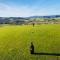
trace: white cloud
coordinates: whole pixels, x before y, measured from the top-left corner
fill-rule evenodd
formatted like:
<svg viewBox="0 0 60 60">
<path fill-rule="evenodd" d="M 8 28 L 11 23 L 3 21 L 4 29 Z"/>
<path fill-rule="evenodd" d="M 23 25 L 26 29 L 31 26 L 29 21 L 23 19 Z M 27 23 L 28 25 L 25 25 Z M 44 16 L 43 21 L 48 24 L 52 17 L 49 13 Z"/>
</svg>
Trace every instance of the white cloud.
<svg viewBox="0 0 60 60">
<path fill-rule="evenodd" d="M 23 6 L 18 8 L 18 7 L 9 6 L 5 4 L 0 4 L 0 16 L 6 16 L 4 17 L 9 16 L 7 17 L 12 16 L 26 16 L 33 15 L 31 13 L 31 9 L 27 7 L 23 7 Z"/>
<path fill-rule="evenodd" d="M 0 4 L 0 17 L 16 17 L 14 16 L 18 17 L 21 16 L 19 17 L 24 17 L 36 15 L 46 15 L 59 14 L 59 10 L 55 8 L 48 8 L 50 9 L 46 8 L 34 8 L 36 7 L 33 8 L 25 6 L 15 7 L 17 6 L 13 7 L 15 6 L 11 6 L 1 3 Z"/>
</svg>

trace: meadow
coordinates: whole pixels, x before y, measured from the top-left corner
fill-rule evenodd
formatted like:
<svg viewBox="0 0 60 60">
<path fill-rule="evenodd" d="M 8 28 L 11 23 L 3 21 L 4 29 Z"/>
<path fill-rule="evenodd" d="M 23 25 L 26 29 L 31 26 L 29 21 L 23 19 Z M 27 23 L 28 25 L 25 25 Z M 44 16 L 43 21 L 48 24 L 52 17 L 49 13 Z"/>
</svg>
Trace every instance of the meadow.
<svg viewBox="0 0 60 60">
<path fill-rule="evenodd" d="M 22 26 L 18 25 L 12 26 L 13 25 L 0 26 L 0 60 L 54 60 L 52 59 L 56 60 L 56 57 L 54 56 L 47 56 L 35 55 L 31 55 L 30 52 L 30 46 L 32 41 L 33 43 L 35 48 L 35 52 L 40 53 L 41 52 L 56 53 L 60 53 L 60 25 L 58 24 L 48 24 L 44 25 L 35 25 L 35 27 L 34 27 L 31 25 L 20 25 Z M 60 58 L 58 59 L 60 60 Z"/>
</svg>

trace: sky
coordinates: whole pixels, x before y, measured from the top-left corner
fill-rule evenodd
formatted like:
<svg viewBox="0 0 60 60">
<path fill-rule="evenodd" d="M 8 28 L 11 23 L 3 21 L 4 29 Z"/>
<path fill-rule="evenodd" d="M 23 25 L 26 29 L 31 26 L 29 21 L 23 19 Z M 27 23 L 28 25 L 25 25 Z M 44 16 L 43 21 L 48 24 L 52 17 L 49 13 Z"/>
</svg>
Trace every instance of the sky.
<svg viewBox="0 0 60 60">
<path fill-rule="evenodd" d="M 60 15 L 60 0 L 0 0 L 0 17 L 24 17 L 35 16 L 39 16 L 52 15 Z"/>
</svg>

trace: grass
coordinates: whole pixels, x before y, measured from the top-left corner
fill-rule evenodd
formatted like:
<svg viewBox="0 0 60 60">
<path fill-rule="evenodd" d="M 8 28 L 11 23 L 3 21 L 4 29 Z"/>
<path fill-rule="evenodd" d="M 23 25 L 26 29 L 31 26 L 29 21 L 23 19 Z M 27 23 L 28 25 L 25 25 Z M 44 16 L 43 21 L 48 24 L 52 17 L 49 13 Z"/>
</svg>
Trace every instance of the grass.
<svg viewBox="0 0 60 60">
<path fill-rule="evenodd" d="M 56 60 L 56 57 L 52 56 L 38 56 L 40 55 L 36 56 L 38 55 L 34 56 L 36 55 L 31 55 L 30 52 L 30 46 L 31 42 L 33 42 L 35 47 L 35 52 L 39 52 L 37 53 L 42 52 L 56 53 L 60 53 L 60 25 L 59 24 L 55 25 L 57 24 L 52 24 L 50 25 L 36 25 L 34 28 L 32 25 L 18 26 L 4 26 L 0 27 L 0 60 L 54 60 L 52 59 Z"/>
</svg>

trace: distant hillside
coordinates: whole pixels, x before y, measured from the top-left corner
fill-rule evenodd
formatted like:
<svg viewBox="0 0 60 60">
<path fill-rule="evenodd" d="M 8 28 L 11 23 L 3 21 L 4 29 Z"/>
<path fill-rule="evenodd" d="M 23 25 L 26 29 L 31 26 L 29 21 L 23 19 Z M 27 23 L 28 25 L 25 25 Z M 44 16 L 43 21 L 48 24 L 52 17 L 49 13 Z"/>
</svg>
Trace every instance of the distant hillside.
<svg viewBox="0 0 60 60">
<path fill-rule="evenodd" d="M 52 15 L 50 16 L 36 16 L 24 17 L 0 17 L 0 24 L 24 24 L 28 23 L 32 21 L 56 21 L 60 20 L 60 15 Z"/>
<path fill-rule="evenodd" d="M 32 16 L 27 18 L 59 18 L 60 16 L 60 15 L 51 15 L 49 16 Z"/>
</svg>

